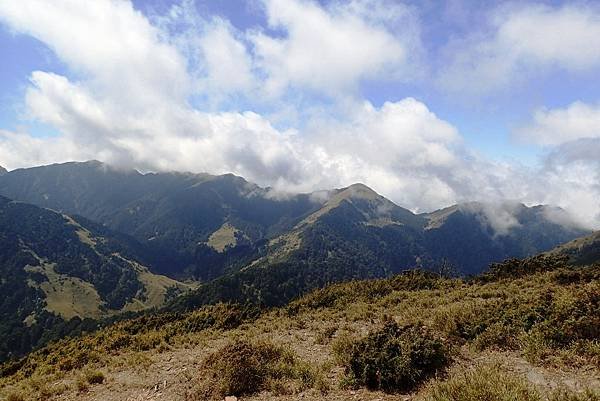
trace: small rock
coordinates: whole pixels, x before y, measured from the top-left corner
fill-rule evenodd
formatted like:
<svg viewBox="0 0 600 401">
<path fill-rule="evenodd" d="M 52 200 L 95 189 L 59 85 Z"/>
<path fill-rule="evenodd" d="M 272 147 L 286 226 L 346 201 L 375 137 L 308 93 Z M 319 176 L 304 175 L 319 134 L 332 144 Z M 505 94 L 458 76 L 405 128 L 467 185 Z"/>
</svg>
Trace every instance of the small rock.
<svg viewBox="0 0 600 401">
<path fill-rule="evenodd" d="M 226 396 L 224 400 L 225 401 L 238 401 L 238 398 L 235 396 Z"/>
</svg>

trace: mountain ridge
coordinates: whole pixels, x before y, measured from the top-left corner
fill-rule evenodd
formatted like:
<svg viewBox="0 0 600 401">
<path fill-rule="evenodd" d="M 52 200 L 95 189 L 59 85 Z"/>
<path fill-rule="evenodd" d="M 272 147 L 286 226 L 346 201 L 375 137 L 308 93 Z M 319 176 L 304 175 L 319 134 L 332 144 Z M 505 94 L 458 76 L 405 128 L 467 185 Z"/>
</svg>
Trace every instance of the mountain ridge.
<svg viewBox="0 0 600 401">
<path fill-rule="evenodd" d="M 529 207 L 516 203 L 487 204 L 480 202 L 463 203 L 429 213 L 416 214 L 397 205 L 362 183 L 357 183 L 344 188 L 281 196 L 232 174 L 219 175 L 184 173 L 141 173 L 135 170 L 116 169 L 98 161 L 66 163 L 12 171 L 0 178 L 0 193 L 16 199 L 72 214 L 80 215 L 132 236 L 143 243 L 150 243 L 157 251 L 155 271 L 177 278 L 193 278 L 205 281 L 256 263 L 265 257 L 276 243 L 287 244 L 293 249 L 298 248 L 298 234 L 317 221 L 336 211 L 339 219 L 350 219 L 365 226 L 388 231 L 394 226 L 406 229 L 403 242 L 418 242 L 420 249 L 409 259 L 405 259 L 406 267 L 447 259 L 467 274 L 479 272 L 489 264 L 510 257 L 524 257 L 544 251 L 590 232 L 579 228 L 564 227 L 548 218 L 543 207 Z M 337 221 L 330 229 L 339 230 L 344 228 Z M 440 246 L 445 242 L 454 243 L 451 247 Z M 472 250 L 473 241 L 480 249 Z"/>
</svg>

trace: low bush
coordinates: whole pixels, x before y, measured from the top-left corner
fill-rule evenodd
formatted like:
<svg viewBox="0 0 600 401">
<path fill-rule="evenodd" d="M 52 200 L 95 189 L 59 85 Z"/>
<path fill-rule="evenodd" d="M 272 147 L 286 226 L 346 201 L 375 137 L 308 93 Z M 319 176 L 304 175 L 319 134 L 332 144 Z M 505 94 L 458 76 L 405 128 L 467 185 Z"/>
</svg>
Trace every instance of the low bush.
<svg viewBox="0 0 600 401">
<path fill-rule="evenodd" d="M 91 385 L 97 384 L 101 384 L 103 383 L 105 379 L 104 374 L 100 371 L 92 370 L 88 370 L 90 371 L 85 372 L 85 378 L 87 382 Z"/>
<path fill-rule="evenodd" d="M 436 338 L 427 330 L 421 327 L 409 326 L 402 327 L 392 320 L 388 319 L 385 323 L 383 328 L 368 335 L 354 344 L 351 349 L 351 353 L 346 370 L 350 382 L 374 390 L 382 390 L 387 392 L 410 391 L 420 384 L 426 379 L 434 375 L 446 366 L 450 360 L 449 352 L 442 341 Z"/>
<path fill-rule="evenodd" d="M 309 365 L 298 360 L 292 351 L 268 342 L 251 342 L 243 339 L 231 342 L 208 357 L 202 364 L 200 382 L 192 395 L 188 398 L 192 400 L 221 399 L 225 396 L 240 396 L 253 394 L 265 390 L 280 394 L 293 393 L 313 387 L 316 382 L 317 374 Z"/>
<path fill-rule="evenodd" d="M 519 340 L 519 335 L 521 334 L 518 329 L 510 325 L 506 325 L 499 322 L 496 322 L 487 327 L 481 334 L 476 337 L 473 343 L 475 349 L 479 351 L 487 349 L 512 350 L 518 349 L 520 345 Z"/>
<path fill-rule="evenodd" d="M 588 389 L 588 390 L 582 392 L 576 393 L 564 389 L 556 391 L 549 397 L 549 401 L 600 401 L 600 393 Z"/>
</svg>

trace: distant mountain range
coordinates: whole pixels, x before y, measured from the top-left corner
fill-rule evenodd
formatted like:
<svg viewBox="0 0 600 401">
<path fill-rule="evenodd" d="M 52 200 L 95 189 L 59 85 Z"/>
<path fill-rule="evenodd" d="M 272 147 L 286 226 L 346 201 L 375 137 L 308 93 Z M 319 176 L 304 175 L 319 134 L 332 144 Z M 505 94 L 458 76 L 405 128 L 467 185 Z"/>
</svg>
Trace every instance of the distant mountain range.
<svg viewBox="0 0 600 401">
<path fill-rule="evenodd" d="M 12 332 L 33 333 L 23 345 L 8 344 L 0 353 L 0 359 L 44 342 L 41 332 L 51 327 L 57 331 L 72 319 L 98 318 L 169 303 L 167 309 L 179 310 L 219 301 L 249 301 L 267 305 L 279 305 L 311 289 L 339 281 L 386 276 L 415 267 L 448 273 L 477 274 L 494 262 L 538 254 L 591 232 L 568 223 L 566 212 L 550 206 L 527 207 L 513 202 L 459 204 L 427 214 L 416 214 L 391 202 L 363 184 L 305 194 L 287 194 L 258 186 L 236 176 L 181 173 L 138 173 L 94 161 L 69 163 L 0 172 L 0 291 L 12 294 L 0 302 L 3 322 L 0 327 L 0 339 Z M 202 283 L 199 288 L 189 292 L 185 279 Z M 183 290 L 186 296 L 174 297 Z"/>
<path fill-rule="evenodd" d="M 295 195 L 278 193 L 268 188 L 262 188 L 234 175 L 213 176 L 206 174 L 176 173 L 142 174 L 134 170 L 120 170 L 96 161 L 80 163 L 69 163 L 15 170 L 0 177 L 0 195 L 72 215 L 79 215 L 115 230 L 132 236 L 142 243 L 152 245 L 154 270 L 178 278 L 194 278 L 206 281 L 265 259 L 278 260 L 298 249 L 311 248 L 326 238 L 324 232 L 316 233 L 326 225 L 329 235 L 345 239 L 365 252 L 386 254 L 377 260 L 383 272 L 419 266 L 429 267 L 443 260 L 450 262 L 458 271 L 468 274 L 480 272 L 491 263 L 509 257 L 523 257 L 551 249 L 557 245 L 589 233 L 584 229 L 564 224 L 560 209 L 544 206 L 528 207 L 515 203 L 467 203 L 426 214 L 415 214 L 382 197 L 364 185 L 358 184 L 342 189 Z"/>
</svg>

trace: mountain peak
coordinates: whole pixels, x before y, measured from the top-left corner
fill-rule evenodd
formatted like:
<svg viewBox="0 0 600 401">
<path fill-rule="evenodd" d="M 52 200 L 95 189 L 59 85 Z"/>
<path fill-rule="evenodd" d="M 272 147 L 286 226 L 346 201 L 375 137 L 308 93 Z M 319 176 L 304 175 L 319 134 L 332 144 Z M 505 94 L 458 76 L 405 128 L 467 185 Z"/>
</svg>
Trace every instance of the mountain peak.
<svg viewBox="0 0 600 401">
<path fill-rule="evenodd" d="M 342 189 L 336 194 L 336 198 L 344 199 L 348 198 L 353 199 L 366 199 L 371 200 L 383 197 L 377 193 L 369 187 L 364 184 L 360 183 L 356 183 Z"/>
<path fill-rule="evenodd" d="M 4 167 L 0 166 L 0 176 L 6 174 L 8 172 Z"/>
</svg>

